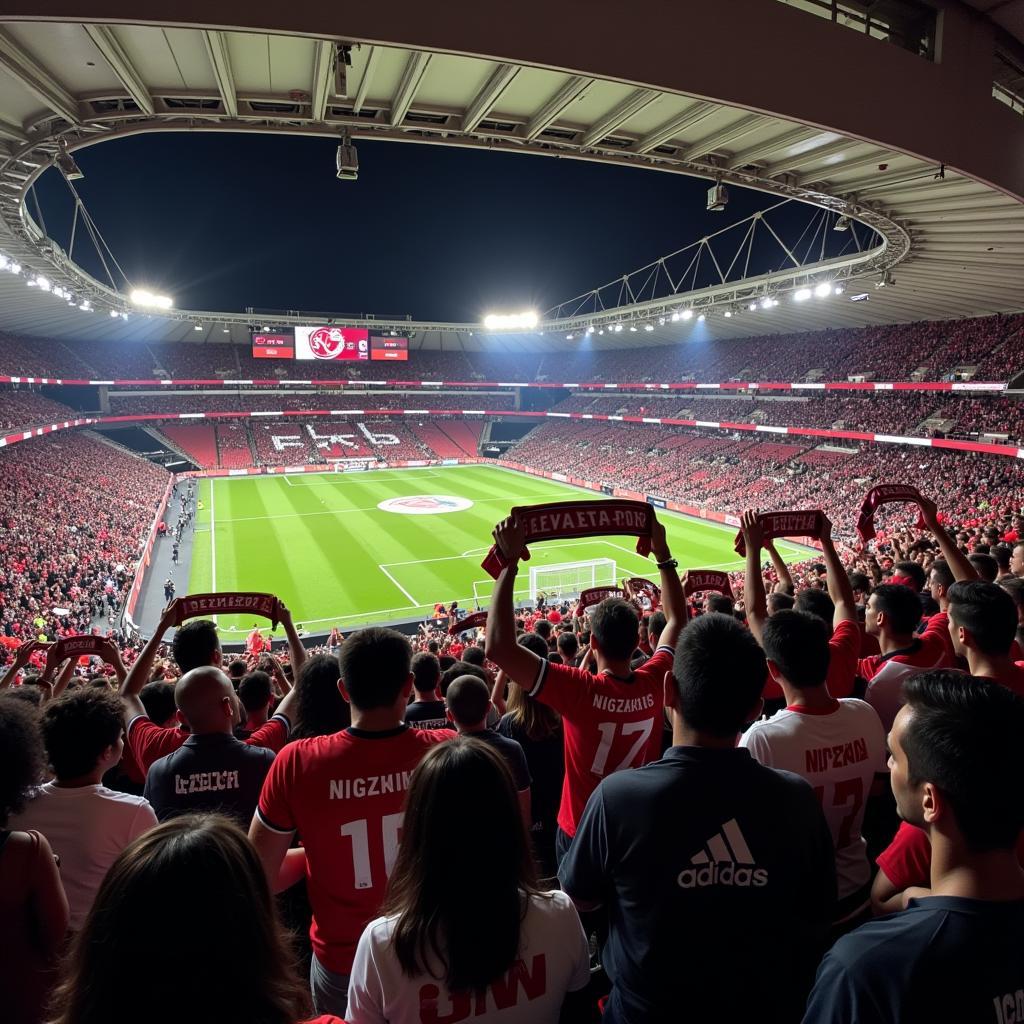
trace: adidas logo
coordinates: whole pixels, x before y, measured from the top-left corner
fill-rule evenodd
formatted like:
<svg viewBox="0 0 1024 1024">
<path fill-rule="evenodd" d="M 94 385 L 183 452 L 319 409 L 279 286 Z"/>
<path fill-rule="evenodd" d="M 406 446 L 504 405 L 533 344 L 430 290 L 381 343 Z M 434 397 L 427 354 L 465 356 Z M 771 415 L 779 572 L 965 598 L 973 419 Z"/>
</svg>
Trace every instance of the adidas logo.
<svg viewBox="0 0 1024 1024">
<path fill-rule="evenodd" d="M 732 818 L 722 826 L 720 831 L 709 839 L 702 850 L 691 858 L 691 866 L 681 871 L 677 878 L 678 885 L 685 890 L 719 885 L 734 887 L 764 887 L 768 881 L 768 873 L 766 869 L 756 867 L 752 856 L 736 820 Z"/>
</svg>

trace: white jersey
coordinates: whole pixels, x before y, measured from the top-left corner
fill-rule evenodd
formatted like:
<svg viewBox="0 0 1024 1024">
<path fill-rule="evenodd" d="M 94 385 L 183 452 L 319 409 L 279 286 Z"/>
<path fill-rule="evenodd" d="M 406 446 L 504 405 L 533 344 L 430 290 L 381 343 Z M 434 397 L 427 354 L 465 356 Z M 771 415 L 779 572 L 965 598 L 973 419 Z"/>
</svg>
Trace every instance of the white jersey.
<svg viewBox="0 0 1024 1024">
<path fill-rule="evenodd" d="M 449 993 L 443 979 L 424 975 L 411 978 L 404 974 L 389 939 L 395 919 L 382 917 L 368 923 L 359 940 L 350 977 L 346 1018 L 352 1024 L 420 1024 L 424 1021 L 451 1021 L 468 1019 L 505 1024 L 557 1024 L 565 993 L 584 989 L 589 981 L 589 952 L 586 937 L 573 904 L 564 893 L 555 891 L 547 897 L 532 897 L 521 927 L 520 956 L 504 977 L 498 979 L 480 993 Z"/>
<path fill-rule="evenodd" d="M 790 771 L 804 777 L 815 789 L 831 831 L 836 853 L 838 897 L 841 901 L 855 893 L 869 882 L 870 868 L 861 831 L 866 803 L 875 774 L 887 771 L 886 735 L 877 712 L 866 702 L 853 698 L 839 700 L 834 710 L 823 714 L 787 708 L 768 719 L 755 722 L 741 738 L 739 746 L 748 748 L 752 756 L 766 766 Z"/>
</svg>

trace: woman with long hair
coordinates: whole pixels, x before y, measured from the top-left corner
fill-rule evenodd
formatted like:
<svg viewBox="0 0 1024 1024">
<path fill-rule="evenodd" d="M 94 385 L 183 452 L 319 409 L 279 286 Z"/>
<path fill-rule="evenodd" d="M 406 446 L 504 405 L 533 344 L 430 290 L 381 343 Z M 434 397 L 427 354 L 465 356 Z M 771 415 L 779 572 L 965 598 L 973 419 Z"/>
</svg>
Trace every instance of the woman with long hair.
<svg viewBox="0 0 1024 1024">
<path fill-rule="evenodd" d="M 562 892 L 543 893 L 537 887 L 534 867 L 512 777 L 502 758 L 487 745 L 467 736 L 432 747 L 413 774 L 407 796 L 402 834 L 381 917 L 367 925 L 359 941 L 351 974 L 347 1019 L 354 1024 L 420 1024 L 424 1010 L 440 1019 L 555 1024 L 564 1004 L 580 1013 L 589 976 L 589 956 L 586 938 L 573 905 Z"/>
<path fill-rule="evenodd" d="M 23 810 L 34 788 L 44 781 L 46 757 L 38 722 L 38 712 L 31 704 L 10 694 L 0 695 L 0 1018 L 7 1024 L 35 1024 L 40 1019 L 53 978 L 53 966 L 68 927 L 69 908 L 54 854 L 45 837 L 39 832 L 6 829 L 9 818 Z"/>
<path fill-rule="evenodd" d="M 544 878 L 554 876 L 557 870 L 555 843 L 558 813 L 564 777 L 564 753 L 561 717 L 557 711 L 529 697 L 522 687 L 510 680 L 506 702 L 507 711 L 498 722 L 497 732 L 518 742 L 524 751 L 531 778 L 531 809 L 532 823 L 530 835 L 538 867 Z"/>
<path fill-rule="evenodd" d="M 285 934 L 279 924 L 260 861 L 244 833 L 228 819 L 217 815 L 188 815 L 169 820 L 130 843 L 111 866 L 82 929 L 73 943 L 53 1005 L 53 1024 L 135 1024 L 143 1017 L 147 1024 L 223 1024 L 234 1021 L 256 1024 L 294 1024 L 309 1017 L 309 994 L 294 964 Z M 338 1018 L 317 1018 L 325 1024 Z"/>
<path fill-rule="evenodd" d="M 307 658 L 299 670 L 294 684 L 297 692 L 296 703 L 293 712 L 295 720 L 290 736 L 291 741 L 336 733 L 351 726 L 351 714 L 349 705 L 341 695 L 338 686 L 340 671 L 337 656 L 318 654 Z"/>
</svg>

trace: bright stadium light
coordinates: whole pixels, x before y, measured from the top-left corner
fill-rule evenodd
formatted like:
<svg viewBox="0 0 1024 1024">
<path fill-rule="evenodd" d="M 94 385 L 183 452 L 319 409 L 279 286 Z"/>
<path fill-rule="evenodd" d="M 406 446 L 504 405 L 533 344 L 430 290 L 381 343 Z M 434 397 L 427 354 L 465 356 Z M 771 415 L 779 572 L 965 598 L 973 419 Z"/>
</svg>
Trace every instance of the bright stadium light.
<svg viewBox="0 0 1024 1024">
<path fill-rule="evenodd" d="M 111 309 L 109 312 L 109 316 L 112 318 L 117 318 L 119 314 L 116 310 Z"/>
<path fill-rule="evenodd" d="M 635 333 L 639 330 L 638 329 L 635 325 L 631 325 L 629 329 L 631 333 Z"/>
<path fill-rule="evenodd" d="M 202 328 L 203 329 L 201 324 L 195 324 L 193 328 L 194 331 L 202 331 Z"/>
<path fill-rule="evenodd" d="M 566 333 L 566 340 L 573 340 L 574 336 L 572 333 L 568 333 L 567 335 Z"/>
<path fill-rule="evenodd" d="M 585 331 L 585 335 L 587 336 L 591 336 L 593 334 L 594 330 L 593 326 L 588 326 Z"/>
<path fill-rule="evenodd" d="M 692 309 L 684 309 L 681 315 L 682 319 L 687 320 L 691 319 L 694 315 Z"/>
<path fill-rule="evenodd" d="M 826 297 L 832 293 L 832 285 L 828 282 L 822 282 L 817 285 L 814 290 L 815 297 L 822 298 Z"/>
<path fill-rule="evenodd" d="M 136 305 L 149 308 L 168 309 L 172 308 L 173 304 L 173 300 L 169 297 L 154 293 L 146 289 L 134 289 L 130 295 L 131 302 Z"/>
<path fill-rule="evenodd" d="M 811 299 L 812 293 L 811 289 L 805 287 L 796 290 L 793 295 L 794 301 L 801 302 Z"/>
<path fill-rule="evenodd" d="M 730 310 L 725 310 L 724 315 L 725 318 L 731 318 L 733 314 Z"/>
<path fill-rule="evenodd" d="M 833 294 L 837 295 L 841 295 L 845 292 L 844 286 L 840 284 L 841 285 L 836 285 L 833 289 Z"/>
<path fill-rule="evenodd" d="M 653 332 L 655 328 L 652 324 L 645 324 L 643 329 L 647 332 Z"/>
<path fill-rule="evenodd" d="M 764 310 L 770 309 L 772 305 L 772 301 L 770 297 L 765 297 L 760 304 L 761 309 Z"/>
<path fill-rule="evenodd" d="M 697 318 L 698 322 L 704 322 L 706 318 L 705 314 L 701 313 Z"/>
<path fill-rule="evenodd" d="M 488 330 L 531 330 L 536 328 L 539 322 L 539 315 L 534 311 L 527 311 L 516 314 L 490 314 L 484 317 L 483 324 Z"/>
<path fill-rule="evenodd" d="M 757 307 L 757 306 L 756 302 L 751 302 L 747 308 L 751 311 L 756 311 Z"/>
</svg>

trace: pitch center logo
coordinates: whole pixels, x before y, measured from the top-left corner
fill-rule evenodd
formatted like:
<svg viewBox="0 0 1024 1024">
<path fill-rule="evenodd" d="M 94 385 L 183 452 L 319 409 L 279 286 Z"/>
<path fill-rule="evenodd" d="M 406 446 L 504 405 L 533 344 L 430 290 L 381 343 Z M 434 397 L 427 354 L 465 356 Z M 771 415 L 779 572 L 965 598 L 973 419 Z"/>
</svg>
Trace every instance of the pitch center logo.
<svg viewBox="0 0 1024 1024">
<path fill-rule="evenodd" d="M 471 500 L 459 497 L 443 495 L 415 495 L 398 498 L 388 499 L 379 503 L 377 507 L 383 511 L 407 515 L 428 515 L 441 514 L 462 511 L 470 508 L 474 504 Z"/>
</svg>

